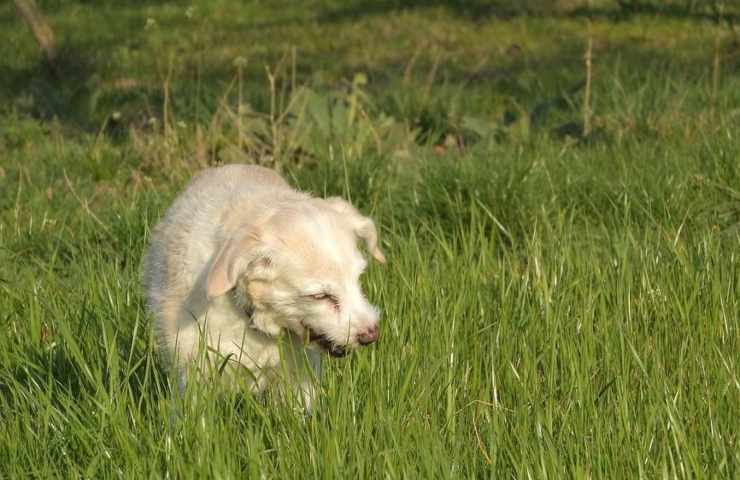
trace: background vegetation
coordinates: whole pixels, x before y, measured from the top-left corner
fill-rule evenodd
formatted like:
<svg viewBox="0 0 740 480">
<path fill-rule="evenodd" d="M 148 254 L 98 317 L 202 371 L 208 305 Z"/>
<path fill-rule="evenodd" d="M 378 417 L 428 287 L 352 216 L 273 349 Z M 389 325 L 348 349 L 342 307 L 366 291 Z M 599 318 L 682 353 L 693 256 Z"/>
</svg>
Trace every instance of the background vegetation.
<svg viewBox="0 0 740 480">
<path fill-rule="evenodd" d="M 93 2 L 39 1 L 55 33 L 60 55 L 51 69 L 9 1 L 0 5 L 0 287 L 0 477 L 83 477 L 418 478 L 707 477 L 738 478 L 739 363 L 740 61 L 736 3 L 689 1 L 371 1 L 239 2 L 230 0 Z M 365 281 L 370 298 L 384 308 L 381 342 L 344 360 L 327 360 L 322 403 L 309 419 L 287 406 L 221 391 L 218 384 L 195 386 L 184 399 L 174 396 L 153 344 L 139 289 L 138 267 L 150 228 L 194 171 L 210 164 L 258 161 L 281 170 L 295 185 L 318 194 L 342 194 L 377 219 L 389 263 L 370 270 Z"/>
</svg>

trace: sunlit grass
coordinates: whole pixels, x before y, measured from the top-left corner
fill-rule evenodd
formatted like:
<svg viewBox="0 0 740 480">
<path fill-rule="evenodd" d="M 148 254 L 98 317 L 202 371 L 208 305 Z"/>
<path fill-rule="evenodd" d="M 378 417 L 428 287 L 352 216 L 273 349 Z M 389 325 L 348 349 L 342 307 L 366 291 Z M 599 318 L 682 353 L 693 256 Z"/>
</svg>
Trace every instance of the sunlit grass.
<svg viewBox="0 0 740 480">
<path fill-rule="evenodd" d="M 294 85 L 288 56 L 273 93 L 258 61 L 280 62 L 284 45 L 249 43 L 241 51 L 241 31 L 233 2 L 201 2 L 191 15 L 224 29 L 201 28 L 200 46 L 215 44 L 212 58 L 195 48 L 177 54 L 172 81 L 172 110 L 163 118 L 168 47 L 166 29 L 186 31 L 187 6 L 129 7 L 106 33 L 114 41 L 151 16 L 158 24 L 131 36 L 145 53 L 159 49 L 164 56 L 143 59 L 119 45 L 98 80 L 110 80 L 132 65 L 132 76 L 147 83 L 136 98 L 115 95 L 73 116 L 43 117 L 46 99 L 25 91 L 39 106 L 18 97 L 0 112 L 0 477 L 341 478 L 737 478 L 738 472 L 740 257 L 740 145 L 737 141 L 737 81 L 731 74 L 737 57 L 724 56 L 722 85 L 711 104 L 711 24 L 687 18 L 596 19 L 595 31 L 609 42 L 595 50 L 594 136 L 558 136 L 557 127 L 580 118 L 579 95 L 565 92 L 582 77 L 580 17 L 528 17 L 472 19 L 451 7 L 395 9 L 351 19 L 313 21 L 314 10 L 296 11 L 296 19 L 270 25 L 271 7 L 244 6 L 267 38 L 284 31 L 286 45 L 300 43 Z M 371 266 L 364 280 L 369 297 L 383 309 L 381 342 L 341 360 L 327 359 L 320 403 L 309 417 L 297 405 L 230 391 L 218 383 L 192 383 L 183 397 L 175 392 L 156 350 L 139 286 L 139 263 L 150 229 L 193 171 L 208 163 L 255 159 L 279 166 L 294 185 L 318 195 L 343 195 L 376 220 L 389 264 Z M 436 32 L 435 47 L 474 54 L 457 62 L 445 59 L 431 77 L 437 49 L 424 50 L 407 79 L 403 72 L 416 50 L 423 25 Z M 43 2 L 62 31 L 92 17 L 103 27 L 109 6 L 71 12 L 71 6 Z M 0 66 L 15 74 L 34 63 L 31 44 L 17 57 L 3 56 Z M 241 106 L 232 55 L 247 55 Z M 396 50 L 360 41 L 377 31 L 400 45 Z M 320 39 L 328 35 L 343 45 L 332 64 Z M 464 83 L 490 49 L 492 66 L 478 69 L 483 79 Z M 211 72 L 196 83 L 185 64 Z M 647 47 L 676 43 L 656 59 Z M 512 43 L 520 44 L 524 57 L 505 52 Z M 120 110 L 125 120 L 114 126 L 109 113 Z M 487 49 L 492 37 L 506 44 Z M 622 43 L 639 49 L 608 49 Z"/>
<path fill-rule="evenodd" d="M 344 360 L 329 360 L 323 381 L 324 397 L 310 419 L 283 404 L 221 393 L 214 385 L 183 399 L 172 394 L 155 351 L 138 289 L 137 265 L 147 232 L 171 194 L 142 192 L 101 209 L 104 228 L 72 202 L 45 199 L 44 189 L 25 183 L 24 204 L 4 211 L 2 307 L 4 335 L 0 339 L 1 463 L 7 476 L 69 474 L 92 476 L 126 474 L 190 476 L 194 474 L 345 477 L 349 475 L 497 476 L 591 475 L 600 477 L 673 475 L 734 477 L 738 458 L 736 420 L 740 404 L 737 379 L 739 262 L 736 238 L 704 220 L 694 204 L 720 198 L 714 190 L 698 190 L 692 176 L 712 169 L 688 157 L 666 160 L 655 176 L 643 175 L 639 155 L 623 156 L 619 150 L 577 151 L 538 166 L 533 159 L 557 153 L 545 144 L 495 161 L 487 181 L 476 180 L 491 164 L 482 156 L 441 163 L 410 185 L 392 176 L 368 190 L 389 259 L 387 267 L 373 267 L 365 280 L 370 297 L 384 307 L 383 341 Z M 326 185 L 332 194 L 361 187 L 354 164 L 323 166 L 345 179 Z M 320 185 L 325 180 L 308 171 L 298 171 L 301 186 Z M 616 163 L 623 171 L 605 178 L 600 170 Z M 511 182 L 522 161 L 529 174 Z M 39 186 L 45 177 L 27 172 Z"/>
</svg>

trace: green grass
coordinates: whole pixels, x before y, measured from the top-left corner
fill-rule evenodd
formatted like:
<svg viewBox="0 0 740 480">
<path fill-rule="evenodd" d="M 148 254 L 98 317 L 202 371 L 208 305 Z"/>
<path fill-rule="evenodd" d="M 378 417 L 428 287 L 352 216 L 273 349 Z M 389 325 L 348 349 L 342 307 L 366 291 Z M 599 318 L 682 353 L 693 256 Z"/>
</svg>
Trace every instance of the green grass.
<svg viewBox="0 0 740 480">
<path fill-rule="evenodd" d="M 64 79 L 55 79 L 45 72 L 29 32 L 15 21 L 11 3 L 0 6 L 0 26 L 9 39 L 0 49 L 0 478 L 45 477 L 390 478 L 737 478 L 740 473 L 740 247 L 739 43 L 731 30 L 708 21 L 704 10 L 660 9 L 656 15 L 619 11 L 608 2 L 594 2 L 593 134 L 581 136 L 583 53 L 586 44 L 585 13 L 568 7 L 538 10 L 538 2 L 527 2 L 529 15 L 508 2 L 416 2 L 404 9 L 399 2 L 314 2 L 293 6 L 225 1 L 185 3 L 41 2 L 61 41 Z M 310 418 L 285 404 L 196 383 L 184 398 L 174 394 L 153 342 L 139 287 L 139 263 L 150 229 L 190 175 L 201 166 L 236 160 L 277 165 L 295 185 L 321 195 L 342 194 L 377 220 L 389 264 L 371 267 L 364 281 L 369 297 L 384 309 L 381 343 L 341 360 L 327 359 L 321 401 Z M 713 83 L 715 53 L 721 58 L 718 85 Z M 276 76 L 274 92 L 265 78 L 266 65 Z"/>
</svg>

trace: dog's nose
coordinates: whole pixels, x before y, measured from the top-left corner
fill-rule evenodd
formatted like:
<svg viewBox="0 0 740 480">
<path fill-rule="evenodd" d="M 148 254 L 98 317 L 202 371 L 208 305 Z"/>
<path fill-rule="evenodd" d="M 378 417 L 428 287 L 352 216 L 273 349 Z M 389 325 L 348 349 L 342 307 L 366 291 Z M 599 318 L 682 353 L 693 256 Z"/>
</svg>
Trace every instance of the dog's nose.
<svg viewBox="0 0 740 480">
<path fill-rule="evenodd" d="M 363 331 L 358 334 L 357 339 L 359 344 L 364 345 L 368 345 L 373 343 L 378 340 L 379 334 L 379 329 L 377 324 L 376 324 Z"/>
</svg>

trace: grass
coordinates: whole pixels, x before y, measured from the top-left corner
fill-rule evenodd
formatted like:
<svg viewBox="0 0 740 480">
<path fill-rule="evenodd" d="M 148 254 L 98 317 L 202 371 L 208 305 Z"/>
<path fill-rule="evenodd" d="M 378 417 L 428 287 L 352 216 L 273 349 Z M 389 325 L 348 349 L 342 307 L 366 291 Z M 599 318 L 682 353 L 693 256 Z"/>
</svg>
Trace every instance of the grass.
<svg viewBox="0 0 740 480">
<path fill-rule="evenodd" d="M 42 2 L 65 51 L 62 80 L 45 72 L 29 32 L 15 22 L 11 5 L 0 6 L 0 25 L 10 40 L 0 45 L 0 403 L 0 478 L 44 477 L 513 478 L 738 478 L 740 459 L 739 433 L 740 189 L 738 42 L 731 29 L 715 25 L 702 10 L 659 9 L 647 15 L 598 2 L 590 13 L 570 7 L 522 11 L 499 2 L 415 2 L 405 9 L 397 2 L 313 2 L 304 7 L 223 1 L 167 4 Z M 299 187 L 323 195 L 342 194 L 376 219 L 389 262 L 370 269 L 364 282 L 370 299 L 383 307 L 382 342 L 345 359 L 327 360 L 320 406 L 307 418 L 288 405 L 223 391 L 218 384 L 194 385 L 185 397 L 175 396 L 154 345 L 139 289 L 138 268 L 149 230 L 196 168 L 236 159 L 275 165 Z M 580 128 L 586 13 L 593 19 L 593 133 L 584 137 Z M 718 54 L 722 71 L 712 70 Z"/>
</svg>

